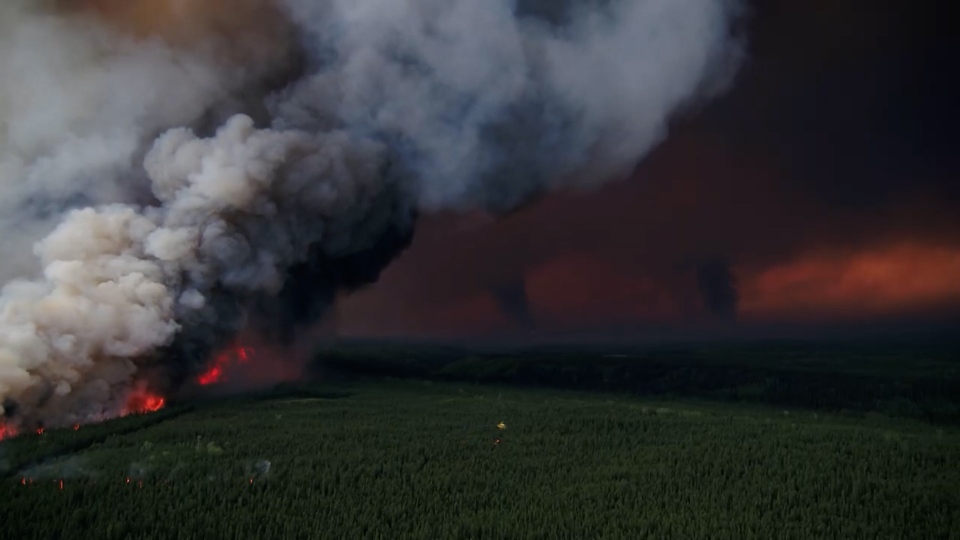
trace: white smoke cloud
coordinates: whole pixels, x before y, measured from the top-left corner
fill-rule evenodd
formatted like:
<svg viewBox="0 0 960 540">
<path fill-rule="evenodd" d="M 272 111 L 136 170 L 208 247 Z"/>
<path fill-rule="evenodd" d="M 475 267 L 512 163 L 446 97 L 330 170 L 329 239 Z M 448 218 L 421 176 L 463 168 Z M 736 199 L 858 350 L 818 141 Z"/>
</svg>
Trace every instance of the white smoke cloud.
<svg viewBox="0 0 960 540">
<path fill-rule="evenodd" d="M 161 43 L 134 44 L 108 29 L 80 20 L 56 16 L 41 8 L 42 2 L 11 0 L 0 4 L 0 197 L 0 281 L 26 275 L 37 269 L 29 246 L 53 228 L 69 205 L 120 202 L 128 198 L 137 176 L 135 158 L 139 148 L 165 126 L 188 124 L 225 95 L 223 76 L 198 58 L 179 56 Z"/>
<path fill-rule="evenodd" d="M 296 82 L 265 99 L 271 124 L 258 127 L 246 114 L 232 117 L 210 137 L 198 136 L 193 128 L 236 89 L 256 78 L 257 69 L 240 72 L 213 56 L 172 48 L 157 40 L 132 40 L 89 20 L 64 15 L 18 0 L 0 6 L 0 227 L 0 279 L 7 283 L 0 296 L 0 404 L 16 403 L 18 417 L 55 424 L 87 421 L 119 410 L 125 392 L 145 368 L 195 369 L 195 358 L 238 329 L 246 310 L 273 297 L 321 302 L 338 289 L 369 282 L 399 249 L 412 212 L 479 207 L 507 211 L 544 191 L 567 186 L 589 186 L 624 175 L 665 135 L 669 119 L 679 108 L 722 89 L 741 55 L 740 44 L 729 35 L 736 4 L 717 0 L 627 0 L 554 7 L 560 26 L 521 12 L 513 0 L 283 0 L 307 58 Z"/>
<path fill-rule="evenodd" d="M 516 0 L 329 0 L 288 0 L 296 19 L 308 32 L 307 45 L 322 62 L 316 71 L 276 101 L 276 114 L 282 124 L 314 128 L 337 125 L 366 134 L 390 135 L 414 173 L 419 206 L 430 209 L 473 207 L 478 204 L 510 208 L 538 191 L 569 185 L 594 185 L 628 173 L 645 153 L 665 135 L 668 120 L 679 106 L 722 89 L 742 55 L 741 45 L 730 37 L 730 20 L 738 13 L 736 2 L 717 0 L 628 0 L 612 2 L 556 2 L 555 10 L 571 9 L 571 24 L 559 29 L 538 18 L 516 16 Z"/>
</svg>

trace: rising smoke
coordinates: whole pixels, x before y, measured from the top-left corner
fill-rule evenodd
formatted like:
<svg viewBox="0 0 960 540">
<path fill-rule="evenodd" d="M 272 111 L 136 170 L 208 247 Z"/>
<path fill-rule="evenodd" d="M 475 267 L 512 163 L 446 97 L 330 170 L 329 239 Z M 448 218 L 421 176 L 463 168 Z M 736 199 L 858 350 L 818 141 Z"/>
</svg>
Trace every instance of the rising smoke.
<svg viewBox="0 0 960 540">
<path fill-rule="evenodd" d="M 701 297 L 703 307 L 712 316 L 723 319 L 731 319 L 736 317 L 738 308 L 739 298 L 736 281 L 728 261 L 723 258 L 713 258 L 699 263 L 696 268 L 697 282 Z"/>
<path fill-rule="evenodd" d="M 62 2 L 6 0 L 0 7 L 0 252 L 0 400 L 12 421 L 63 425 L 116 414 L 133 383 L 146 378 L 166 392 L 200 370 L 212 352 L 248 324 L 267 324 L 279 335 L 321 315 L 336 291 L 367 285 L 410 242 L 417 213 L 448 210 L 510 211 L 549 189 L 595 185 L 625 175 L 664 134 L 674 113 L 726 88 L 743 52 L 731 29 L 740 11 L 735 0 L 617 0 L 576 4 L 493 0 L 256 0 L 192 3 L 168 0 Z"/>
<path fill-rule="evenodd" d="M 518 325 L 522 331 L 530 331 L 535 329 L 536 323 L 531 307 L 524 279 L 518 278 L 495 287 L 490 291 L 500 311 Z"/>
</svg>

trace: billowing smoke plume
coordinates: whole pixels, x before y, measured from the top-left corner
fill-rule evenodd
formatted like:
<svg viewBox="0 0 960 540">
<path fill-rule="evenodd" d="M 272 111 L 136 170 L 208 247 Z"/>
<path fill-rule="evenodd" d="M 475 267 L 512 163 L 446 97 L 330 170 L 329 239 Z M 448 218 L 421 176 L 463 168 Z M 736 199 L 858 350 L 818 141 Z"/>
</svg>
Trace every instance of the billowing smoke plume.
<svg viewBox="0 0 960 540">
<path fill-rule="evenodd" d="M 167 0 L 59 2 L 8 0 L 0 8 L 0 274 L 6 285 L 0 298 L 0 402 L 21 421 L 72 424 L 115 413 L 134 382 L 149 377 L 152 384 L 175 385 L 199 371 L 212 352 L 252 320 L 281 334 L 322 313 L 336 292 L 368 284 L 410 240 L 417 213 L 448 209 L 509 211 L 550 189 L 592 185 L 625 175 L 664 134 L 672 113 L 726 87 L 742 52 L 730 29 L 739 11 L 733 0 L 618 0 L 572 4 L 494 0 L 258 0 L 194 3 Z"/>
</svg>

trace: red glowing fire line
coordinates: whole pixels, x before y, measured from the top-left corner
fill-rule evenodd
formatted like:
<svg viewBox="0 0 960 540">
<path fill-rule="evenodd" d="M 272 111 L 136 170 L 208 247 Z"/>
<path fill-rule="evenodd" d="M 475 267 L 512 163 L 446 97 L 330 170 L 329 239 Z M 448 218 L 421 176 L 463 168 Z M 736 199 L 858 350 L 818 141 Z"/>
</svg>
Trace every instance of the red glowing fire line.
<svg viewBox="0 0 960 540">
<path fill-rule="evenodd" d="M 235 346 L 219 354 L 215 357 L 212 365 L 204 372 L 199 375 L 196 380 L 199 385 L 204 386 L 209 386 L 223 382 L 225 374 L 230 366 L 236 363 L 245 364 L 254 352 L 252 348 L 241 346 Z"/>
<path fill-rule="evenodd" d="M 202 387 L 222 383 L 230 365 L 247 363 L 255 352 L 252 348 L 243 346 L 234 346 L 216 356 L 212 365 L 204 372 L 199 375 L 196 380 Z M 125 406 L 120 412 L 119 416 L 125 416 L 131 414 L 141 414 L 154 412 L 164 407 L 166 402 L 164 397 L 153 393 L 142 387 L 138 387 L 129 394 Z M 18 436 L 20 432 L 16 427 L 0 422 L 0 441 Z M 40 427 L 35 430 L 36 435 L 44 434 L 44 428 Z M 73 429 L 78 430 L 80 425 L 74 425 Z"/>
<path fill-rule="evenodd" d="M 120 412 L 119 416 L 125 416 L 131 414 L 142 414 L 154 412 L 164 407 L 166 403 L 165 398 L 157 394 L 151 392 L 142 387 L 138 387 L 128 395 L 125 406 Z M 0 422 L 0 441 L 11 439 L 20 435 L 20 432 L 15 426 Z M 32 432 L 38 435 L 42 435 L 46 432 L 44 427 L 38 427 Z M 73 431 L 78 431 L 80 427 L 79 423 L 72 426 Z"/>
<path fill-rule="evenodd" d="M 0 441 L 10 438 L 16 437 L 18 434 L 18 430 L 14 427 L 6 424 L 0 421 Z"/>
</svg>

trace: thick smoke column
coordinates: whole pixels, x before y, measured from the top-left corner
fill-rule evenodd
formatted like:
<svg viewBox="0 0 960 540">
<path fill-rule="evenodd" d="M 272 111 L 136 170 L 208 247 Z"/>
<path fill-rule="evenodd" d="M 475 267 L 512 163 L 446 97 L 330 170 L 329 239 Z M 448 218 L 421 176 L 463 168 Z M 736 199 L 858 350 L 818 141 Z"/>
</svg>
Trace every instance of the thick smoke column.
<svg viewBox="0 0 960 540">
<path fill-rule="evenodd" d="M 738 12 L 736 3 L 717 0 L 618 0 L 543 9 L 504 0 L 276 0 L 292 32 L 271 33 L 240 24 L 237 41 L 257 29 L 258 42 L 276 47 L 240 69 L 214 7 L 195 8 L 217 25 L 196 24 L 176 39 L 134 37 L 111 26 L 109 18 L 59 9 L 57 3 L 13 0 L 0 7 L 0 224 L 0 278 L 6 282 L 0 301 L 0 402 L 20 420 L 64 424 L 115 414 L 134 381 L 147 377 L 170 386 L 199 371 L 211 352 L 249 322 L 272 321 L 282 330 L 322 313 L 336 291 L 368 284 L 411 239 L 416 213 L 448 209 L 510 210 L 551 189 L 591 185 L 624 176 L 663 135 L 675 111 L 725 88 L 742 51 L 730 28 Z M 171 13 L 183 3 L 144 0 L 143 5 Z M 111 1 L 88 2 L 110 12 Z M 286 48 L 289 35 L 297 36 L 294 52 Z M 22 256 L 35 241 L 34 259 Z M 276 92 L 271 81 L 290 82 Z"/>
<path fill-rule="evenodd" d="M 719 318 L 727 319 L 736 318 L 739 300 L 735 278 L 727 261 L 722 258 L 715 258 L 700 263 L 697 267 L 697 281 L 704 308 L 712 315 Z"/>
<path fill-rule="evenodd" d="M 531 310 L 530 301 L 526 289 L 526 284 L 522 277 L 493 288 L 491 292 L 502 313 L 509 317 L 525 331 L 533 330 L 535 326 L 535 319 Z"/>
</svg>

